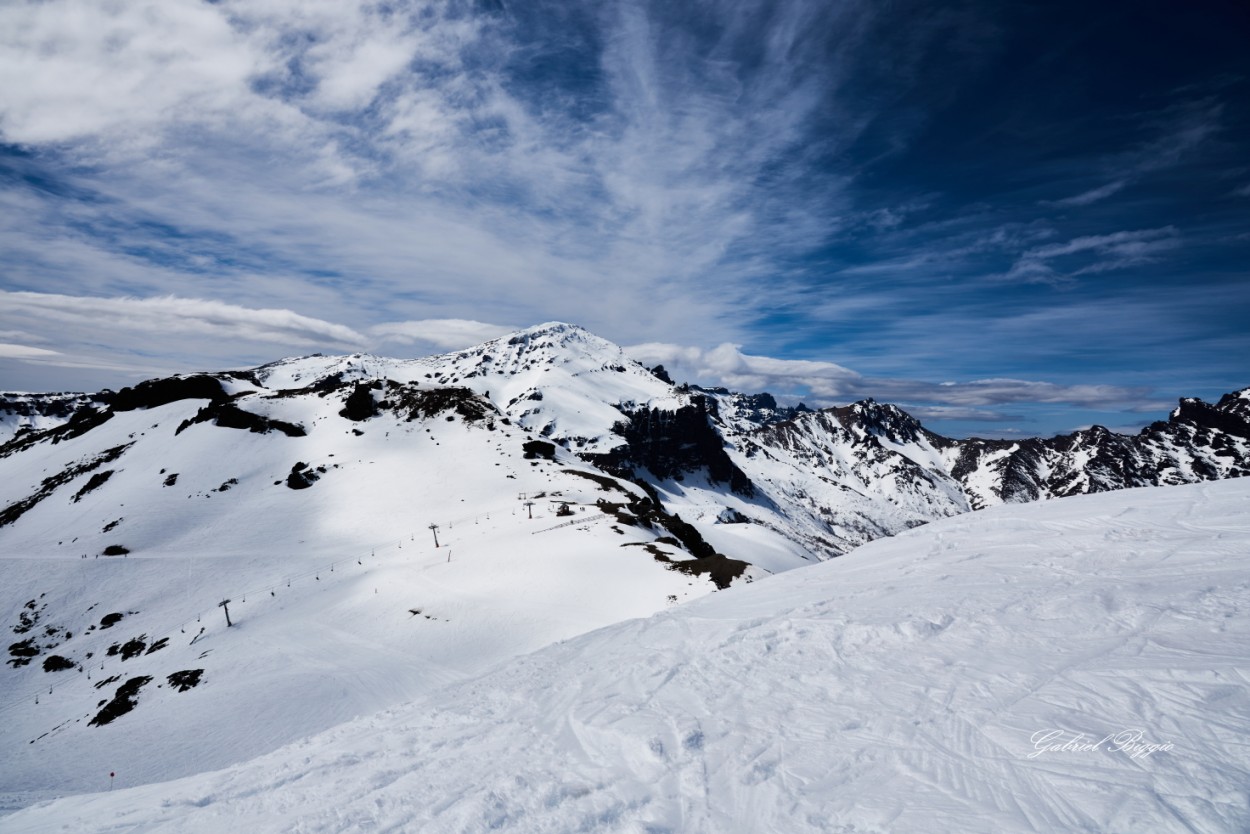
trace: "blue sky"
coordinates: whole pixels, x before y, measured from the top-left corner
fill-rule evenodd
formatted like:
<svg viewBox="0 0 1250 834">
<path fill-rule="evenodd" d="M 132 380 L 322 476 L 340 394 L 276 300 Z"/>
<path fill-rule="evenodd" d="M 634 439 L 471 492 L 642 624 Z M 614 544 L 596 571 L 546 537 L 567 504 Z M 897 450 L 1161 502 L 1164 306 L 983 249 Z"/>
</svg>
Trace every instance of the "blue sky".
<svg viewBox="0 0 1250 834">
<path fill-rule="evenodd" d="M 1078 2 L 449 2 L 44 0 L 0 7 L 0 390 L 113 389 L 158 373 L 244 366 L 311 351 L 418 355 L 456 348 L 549 319 L 577 322 L 684 378 L 829 406 L 868 396 L 901 404 L 937 430 L 954 435 L 1045 435 L 1095 423 L 1126 430 L 1163 417 L 1179 395 L 1209 398 L 1250 384 L 1250 12 L 1240 3 Z"/>
</svg>

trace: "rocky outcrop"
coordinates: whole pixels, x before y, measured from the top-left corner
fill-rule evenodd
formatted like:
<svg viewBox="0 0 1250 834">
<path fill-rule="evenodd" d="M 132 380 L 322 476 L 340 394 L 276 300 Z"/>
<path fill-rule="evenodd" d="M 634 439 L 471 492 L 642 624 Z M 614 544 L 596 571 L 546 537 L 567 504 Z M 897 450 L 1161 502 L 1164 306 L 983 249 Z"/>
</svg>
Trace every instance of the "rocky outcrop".
<svg viewBox="0 0 1250 834">
<path fill-rule="evenodd" d="M 703 473 L 711 483 L 723 484 L 738 494 L 750 496 L 755 492 L 751 479 L 733 462 L 725 450 L 725 441 L 710 419 L 709 400 L 703 397 L 693 397 L 691 403 L 673 410 L 647 408 L 627 413 L 627 420 L 618 423 L 614 430 L 625 442 L 605 454 L 586 454 L 585 459 L 613 473 L 636 478 L 644 470 L 659 480 L 670 479 L 680 481 L 690 474 Z"/>
</svg>

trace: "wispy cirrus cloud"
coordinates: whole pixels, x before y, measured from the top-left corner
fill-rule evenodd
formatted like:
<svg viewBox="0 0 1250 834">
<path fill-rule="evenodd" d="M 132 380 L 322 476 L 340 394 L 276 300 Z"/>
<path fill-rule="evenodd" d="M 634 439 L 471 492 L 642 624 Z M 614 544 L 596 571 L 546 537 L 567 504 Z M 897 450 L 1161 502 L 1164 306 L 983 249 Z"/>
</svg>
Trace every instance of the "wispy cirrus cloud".
<svg viewBox="0 0 1250 834">
<path fill-rule="evenodd" d="M 1012 266 L 1006 277 L 1029 282 L 1058 283 L 1083 275 L 1119 270 L 1154 262 L 1165 252 L 1181 246 L 1181 237 L 1174 226 L 1155 229 L 1121 231 L 1103 235 L 1082 236 L 1065 242 L 1035 247 L 1024 252 Z"/>
<path fill-rule="evenodd" d="M 1110 173 L 1111 181 L 1066 198 L 1041 201 L 1043 205 L 1058 207 L 1085 207 L 1109 198 L 1150 175 L 1177 166 L 1220 132 L 1223 105 L 1211 99 L 1201 99 L 1166 108 L 1163 112 L 1150 114 L 1145 118 L 1154 137 L 1128 150 L 1104 159 L 1097 165 Z"/>
<path fill-rule="evenodd" d="M 1086 206 L 1107 198 L 1119 192 L 1130 182 L 1125 179 L 1119 179 L 1073 196 L 1052 201 L 1044 201 L 1045 204 L 1062 207 L 1077 206 Z"/>
<path fill-rule="evenodd" d="M 1039 201 L 1045 206 L 1060 208 L 1084 208 L 1108 199 L 1150 176 L 1178 166 L 1216 136 L 1221 128 L 1222 105 L 1209 98 L 1167 108 L 1163 112 L 1150 114 L 1147 120 L 1154 137 L 1128 150 L 1104 159 L 1100 164 L 1114 179 L 1066 198 Z M 1007 274 L 1007 278 L 1063 286 L 1080 276 L 1120 270 L 1156 262 L 1167 252 L 1181 247 L 1181 235 L 1175 225 L 1167 227 L 1078 236 L 1064 243 L 1031 248 L 1020 253 Z M 1058 268 L 1055 262 L 1065 260 L 1068 268 Z"/>
<path fill-rule="evenodd" d="M 606 331 L 624 315 L 657 333 L 688 317 L 666 312 L 679 304 L 701 306 L 708 329 L 729 329 L 746 317 L 741 305 L 778 253 L 801 251 L 833 227 L 825 206 L 838 200 L 836 180 L 788 160 L 841 82 L 813 31 L 853 52 L 864 9 L 818 9 L 804 4 L 710 5 L 697 12 L 716 39 L 697 41 L 657 9 L 626 2 L 597 8 L 545 6 L 494 14 L 460 2 L 342 3 L 140 3 L 115 6 L 56 0 L 0 9 L 0 77 L 30 80 L 0 87 L 0 132 L 10 144 L 54 149 L 79 167 L 63 174 L 66 186 L 105 198 L 73 205 L 36 187 L 14 195 L 51 223 L 16 223 L 8 236 L 25 289 L 45 288 L 41 276 L 57 269 L 63 292 L 201 295 L 260 307 L 290 296 L 291 277 L 315 289 L 304 306 L 315 316 L 353 307 L 362 323 L 397 305 L 412 318 L 576 319 Z M 68 272 L 62 244 L 98 269 Z M 101 266 L 119 275 L 111 285 L 94 276 Z M 50 255 L 48 229 L 61 238 Z M 553 72 L 552 52 L 567 62 Z"/>
</svg>

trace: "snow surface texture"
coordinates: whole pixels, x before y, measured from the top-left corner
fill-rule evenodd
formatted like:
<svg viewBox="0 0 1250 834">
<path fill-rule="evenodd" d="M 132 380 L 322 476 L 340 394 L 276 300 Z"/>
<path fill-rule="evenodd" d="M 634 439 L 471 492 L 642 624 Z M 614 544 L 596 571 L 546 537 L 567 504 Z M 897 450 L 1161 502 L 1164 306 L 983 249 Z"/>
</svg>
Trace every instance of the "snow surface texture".
<svg viewBox="0 0 1250 834">
<path fill-rule="evenodd" d="M 519 658 L 483 676 L 444 688 L 401 708 L 354 721 L 242 765 L 162 784 L 68 798 L 0 818 L 2 831 L 248 831 L 926 832 L 1224 832 L 1250 829 L 1250 691 L 1250 481 L 1124 491 L 991 509 L 946 520 L 865 546 L 842 558 L 723 592 L 643 620 L 620 623 Z"/>
</svg>

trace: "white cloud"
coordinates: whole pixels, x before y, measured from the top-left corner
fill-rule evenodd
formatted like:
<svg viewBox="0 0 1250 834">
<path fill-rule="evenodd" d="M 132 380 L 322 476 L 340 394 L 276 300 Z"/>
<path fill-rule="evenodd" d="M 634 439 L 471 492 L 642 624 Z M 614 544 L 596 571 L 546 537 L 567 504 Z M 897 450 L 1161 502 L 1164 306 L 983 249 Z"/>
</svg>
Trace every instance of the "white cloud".
<svg viewBox="0 0 1250 834">
<path fill-rule="evenodd" d="M 107 330 L 156 332 L 178 337 L 193 334 L 221 339 L 235 339 L 302 347 L 334 346 L 357 347 L 368 341 L 363 335 L 345 326 L 301 315 L 287 309 L 254 309 L 212 300 L 170 297 L 144 298 L 95 298 L 43 293 L 0 291 L 4 316 L 13 316 L 27 322 L 37 319 L 81 333 Z"/>
<path fill-rule="evenodd" d="M 985 407 L 1013 403 L 1047 403 L 1095 407 L 1122 407 L 1141 403 L 1148 390 L 1108 385 L 1068 385 L 1016 379 L 991 379 L 942 383 L 896 378 L 868 377 L 835 363 L 784 359 L 744 354 L 733 344 L 723 344 L 711 350 L 661 343 L 647 343 L 624 348 L 630 357 L 647 366 L 662 364 L 674 379 L 746 392 L 768 391 L 776 395 L 803 399 L 810 405 L 828 406 L 870 397 L 889 402 L 911 402 L 918 417 L 923 412 L 934 419 L 1007 420 L 1016 418 L 980 409 Z"/>
<path fill-rule="evenodd" d="M 472 346 L 504 335 L 516 329 L 477 321 L 461 319 L 428 319 L 424 320 L 384 323 L 370 328 L 369 333 L 384 343 L 413 344 L 429 344 L 445 350 L 454 350 Z"/>
<path fill-rule="evenodd" d="M 1020 415 L 1014 415 L 995 410 L 948 406 L 931 406 L 904 404 L 899 404 L 901 408 L 922 422 L 927 421 L 955 420 L 970 422 L 1004 422 L 1019 421 L 1023 419 Z M 999 431 L 1010 431 L 1005 428 Z"/>
<path fill-rule="evenodd" d="M 778 278 L 772 258 L 807 249 L 831 229 L 831 215 L 810 208 L 840 199 L 835 181 L 823 190 L 800 178 L 793 150 L 838 80 L 802 53 L 815 47 L 800 35 L 832 12 L 794 2 L 774 11 L 774 31 L 751 51 L 758 65 L 745 87 L 733 59 L 716 53 L 760 33 L 741 30 L 740 9 L 712 6 L 704 11 L 726 29 L 726 42 L 695 49 L 630 5 L 592 13 L 604 45 L 584 74 L 601 82 L 584 96 L 556 88 L 553 99 L 507 83 L 503 63 L 556 45 L 517 42 L 510 15 L 477 14 L 454 2 L 407 0 L 385 4 L 347 0 L 92 3 L 87 0 L 53 0 L 0 7 L 0 137 L 9 142 L 57 149 L 83 165 L 73 184 L 94 200 L 31 199 L 0 230 L 0 245 L 11 253 L 11 286 L 77 295 L 194 296 L 207 274 L 219 296 L 249 308 L 288 306 L 297 294 L 310 314 L 334 319 L 348 307 L 357 321 L 428 317 L 433 305 L 446 318 L 525 321 L 574 319 L 608 335 L 627 321 L 632 339 L 697 326 L 699 338 L 726 338 L 748 317 L 760 277 Z M 337 281 L 297 281 L 311 271 L 342 276 Z M 697 323 L 680 310 L 702 309 Z M 854 137 L 824 138 L 830 146 Z"/>
<path fill-rule="evenodd" d="M 16 359 L 23 360 L 44 358 L 62 355 L 57 351 L 16 344 L 0 343 L 0 358 Z"/>
<path fill-rule="evenodd" d="M 157 139 L 148 132 L 176 120 L 196 120 L 221 115 L 250 97 L 247 81 L 273 63 L 233 26 L 221 6 L 184 0 L 152 2 L 99 3 L 88 0 L 53 0 L 42 3 L 10 3 L 0 8 L 0 128 L 8 141 L 23 144 L 57 143 L 116 134 L 146 145 Z"/>
<path fill-rule="evenodd" d="M 462 348 L 507 334 L 509 327 L 472 320 L 447 318 L 391 322 L 370 328 L 366 334 L 337 323 L 281 309 L 257 309 L 210 300 L 178 297 L 110 298 L 0 291 L 0 326 L 10 317 L 26 325 L 42 323 L 61 331 L 69 347 L 61 351 L 9 343 L 0 344 L 0 358 L 62 367 L 152 374 L 189 368 L 164 366 L 138 354 L 92 350 L 93 345 L 115 332 L 154 334 L 158 344 L 200 345 L 195 363 L 201 366 L 215 347 L 224 344 L 235 350 L 240 343 L 308 351 L 314 349 L 361 349 L 378 344 L 418 345 L 443 350 Z M 743 353 L 739 346 L 726 342 L 711 349 L 656 342 L 626 347 L 627 354 L 646 365 L 664 364 L 674 378 L 746 392 L 769 391 L 777 395 L 803 399 L 813 406 L 840 404 L 867 397 L 893 402 L 916 403 L 908 408 L 922 418 L 999 421 L 1016 419 L 986 408 L 1009 403 L 1052 403 L 1099 408 L 1140 406 L 1149 391 L 1108 385 L 1067 385 L 1016 379 L 992 379 L 939 383 L 898 378 L 868 377 L 833 362 L 786 359 Z"/>
<path fill-rule="evenodd" d="M 853 391 L 861 378 L 859 374 L 834 363 L 802 360 L 790 360 L 743 354 L 736 345 L 726 343 L 710 350 L 660 343 L 646 343 L 625 348 L 627 355 L 645 365 L 663 364 L 675 379 L 687 379 L 704 384 L 721 385 L 736 390 L 753 392 L 767 389 L 787 393 L 802 389 L 823 400 L 835 400 Z"/>
</svg>

